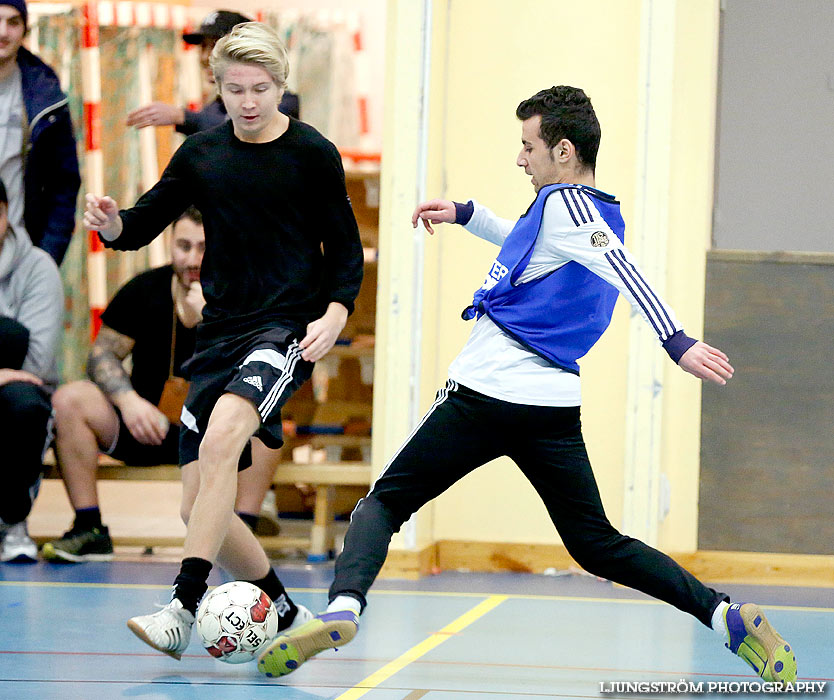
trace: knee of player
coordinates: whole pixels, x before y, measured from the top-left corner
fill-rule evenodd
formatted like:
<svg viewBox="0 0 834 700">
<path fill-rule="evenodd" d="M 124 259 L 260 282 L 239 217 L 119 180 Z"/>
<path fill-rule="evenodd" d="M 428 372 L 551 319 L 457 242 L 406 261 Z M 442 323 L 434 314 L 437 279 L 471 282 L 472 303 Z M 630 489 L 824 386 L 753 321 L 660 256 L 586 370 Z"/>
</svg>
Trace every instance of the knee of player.
<svg viewBox="0 0 834 700">
<path fill-rule="evenodd" d="M 576 562 L 581 568 L 590 573 L 595 573 L 594 569 L 595 569 L 599 560 L 598 558 L 591 549 L 587 549 L 583 546 L 579 547 L 566 545 L 567 552 Z"/>
<path fill-rule="evenodd" d="M 385 499 L 372 492 L 372 493 L 360 500 L 351 515 L 352 522 L 358 519 L 366 519 L 378 521 L 383 521 L 389 524 L 392 530 L 395 531 L 411 516 L 412 512 L 405 512 L 409 509 L 402 510 L 392 507 L 393 504 L 387 503 Z"/>
<path fill-rule="evenodd" d="M 243 433 L 234 426 L 224 423 L 216 423 L 209 425 L 199 447 L 199 458 L 201 477 L 205 476 L 205 468 L 210 467 L 209 473 L 213 473 L 218 466 L 227 466 L 231 469 L 237 470 L 237 464 L 242 450 L 250 436 Z"/>
<path fill-rule="evenodd" d="M 238 456 L 249 439 L 260 426 L 260 416 L 251 402 L 234 394 L 224 394 L 217 402 L 213 410 L 200 446 L 201 459 L 204 451 L 218 452 L 230 450 L 236 452 Z"/>
<path fill-rule="evenodd" d="M 81 418 L 85 415 L 88 403 L 85 396 L 85 382 L 73 382 L 61 386 L 56 390 L 52 397 L 52 405 L 56 421 L 59 427 L 63 423 Z"/>
<path fill-rule="evenodd" d="M 613 531 L 611 536 L 599 537 L 583 537 L 577 538 L 563 537 L 563 543 L 571 557 L 585 570 L 593 574 L 600 574 L 599 568 L 609 561 L 613 540 L 621 538 L 620 534 Z"/>
</svg>

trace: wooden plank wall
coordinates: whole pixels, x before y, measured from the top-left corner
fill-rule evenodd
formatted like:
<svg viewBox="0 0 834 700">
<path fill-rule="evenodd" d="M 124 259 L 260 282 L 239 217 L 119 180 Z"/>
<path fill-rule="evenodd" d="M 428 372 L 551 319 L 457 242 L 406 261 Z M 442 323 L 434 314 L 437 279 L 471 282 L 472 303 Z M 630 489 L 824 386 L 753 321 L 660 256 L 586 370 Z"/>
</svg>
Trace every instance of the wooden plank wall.
<svg viewBox="0 0 834 700">
<path fill-rule="evenodd" d="M 707 260 L 705 341 L 726 351 L 737 372 L 727 387 L 705 386 L 703 396 L 698 549 L 807 554 L 834 554 L 834 310 L 834 254 L 766 253 L 714 251 Z"/>
</svg>

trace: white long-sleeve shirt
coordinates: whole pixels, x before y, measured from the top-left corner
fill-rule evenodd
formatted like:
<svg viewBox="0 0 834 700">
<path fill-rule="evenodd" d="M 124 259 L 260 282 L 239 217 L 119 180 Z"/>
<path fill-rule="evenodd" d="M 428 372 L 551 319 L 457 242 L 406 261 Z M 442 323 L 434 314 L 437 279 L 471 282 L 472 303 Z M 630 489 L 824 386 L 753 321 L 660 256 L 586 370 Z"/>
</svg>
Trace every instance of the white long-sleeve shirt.
<svg viewBox="0 0 834 700">
<path fill-rule="evenodd" d="M 615 287 L 654 330 L 662 343 L 682 328 L 674 313 L 648 283 L 628 250 L 622 244 L 596 209 L 592 197 L 577 189 L 573 200 L 551 195 L 546 202 L 540 231 L 529 263 L 518 282 L 522 284 L 544 276 L 572 261 L 579 263 Z M 465 346 L 450 366 L 449 375 L 455 381 L 488 396 L 513 403 L 548 406 L 576 406 L 581 404 L 580 377 L 558 368 L 518 343 L 484 315 L 476 323 Z M 464 228 L 477 236 L 500 246 L 516 223 L 498 216 L 473 200 L 474 214 Z"/>
</svg>

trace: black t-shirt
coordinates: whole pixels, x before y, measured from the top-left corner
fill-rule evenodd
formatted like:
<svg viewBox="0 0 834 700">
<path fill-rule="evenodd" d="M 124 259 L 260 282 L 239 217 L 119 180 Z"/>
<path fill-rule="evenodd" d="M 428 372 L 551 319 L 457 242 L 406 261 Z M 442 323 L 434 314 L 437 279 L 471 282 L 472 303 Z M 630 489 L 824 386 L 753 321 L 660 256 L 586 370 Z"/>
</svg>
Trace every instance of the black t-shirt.
<svg viewBox="0 0 834 700">
<path fill-rule="evenodd" d="M 199 338 L 222 338 L 276 325 L 299 331 L 324 313 L 329 302 L 338 301 L 351 311 L 362 280 L 363 254 L 356 221 L 347 196 L 341 159 L 336 147 L 310 126 L 291 118 L 287 132 L 267 143 L 246 143 L 235 137 L 231 121 L 188 137 L 172 158 L 158 183 L 140 198 L 132 209 L 122 210 L 123 233 L 109 245 L 117 249 L 138 249 L 151 241 L 190 204 L 202 212 L 207 243 L 200 274 L 206 305 Z"/>
<path fill-rule="evenodd" d="M 102 314 L 101 321 L 115 331 L 133 339 L 135 343 L 132 353 L 131 383 L 138 394 L 153 404 L 157 404 L 169 374 L 174 311 L 171 289 L 173 268 L 169 265 L 141 272 L 119 289 Z M 187 328 L 177 319 L 174 375 L 182 376 L 181 366 L 194 352 L 196 328 Z"/>
</svg>

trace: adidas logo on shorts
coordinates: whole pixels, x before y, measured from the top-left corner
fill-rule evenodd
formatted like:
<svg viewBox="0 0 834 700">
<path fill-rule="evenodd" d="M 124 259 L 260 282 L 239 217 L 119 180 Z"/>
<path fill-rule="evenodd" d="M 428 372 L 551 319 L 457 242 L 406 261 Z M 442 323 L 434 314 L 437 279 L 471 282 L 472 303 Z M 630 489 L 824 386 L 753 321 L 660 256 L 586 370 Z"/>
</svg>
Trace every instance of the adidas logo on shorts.
<svg viewBox="0 0 834 700">
<path fill-rule="evenodd" d="M 243 378 L 243 381 L 255 387 L 262 392 L 263 388 L 262 380 L 260 376 L 248 376 Z"/>
</svg>

